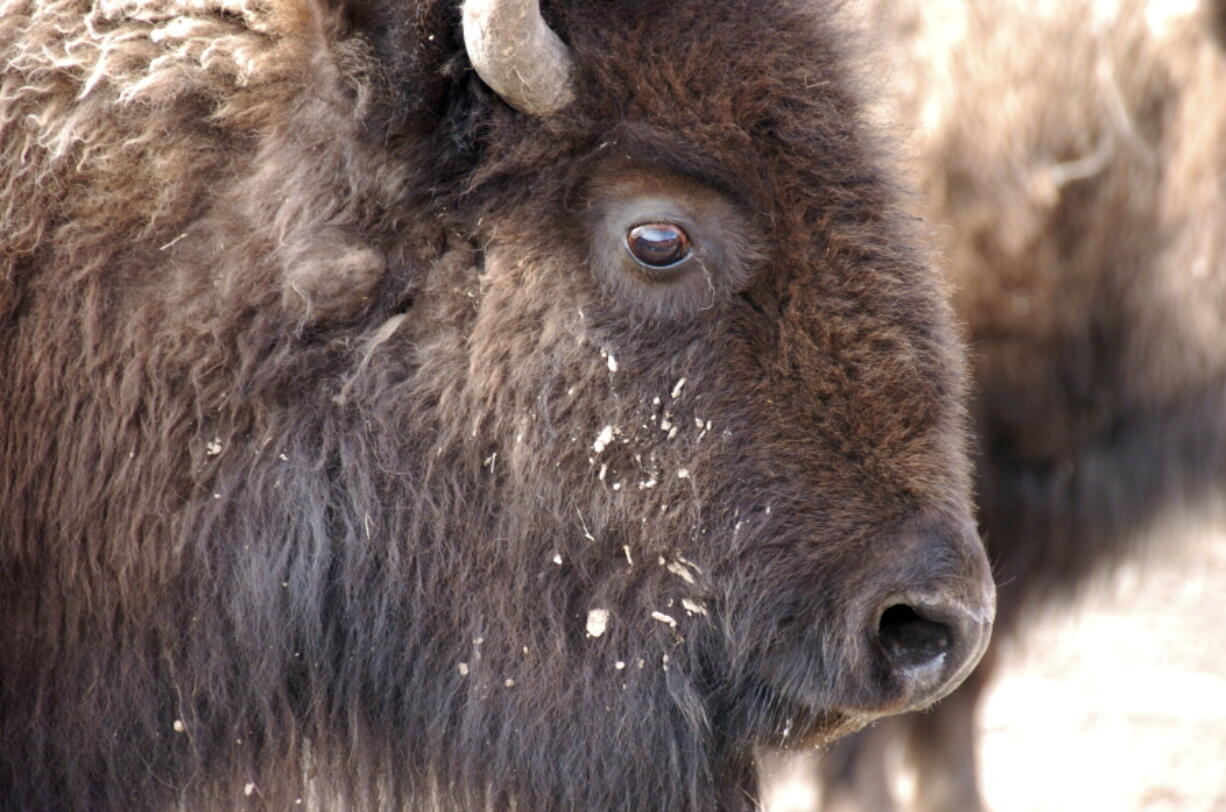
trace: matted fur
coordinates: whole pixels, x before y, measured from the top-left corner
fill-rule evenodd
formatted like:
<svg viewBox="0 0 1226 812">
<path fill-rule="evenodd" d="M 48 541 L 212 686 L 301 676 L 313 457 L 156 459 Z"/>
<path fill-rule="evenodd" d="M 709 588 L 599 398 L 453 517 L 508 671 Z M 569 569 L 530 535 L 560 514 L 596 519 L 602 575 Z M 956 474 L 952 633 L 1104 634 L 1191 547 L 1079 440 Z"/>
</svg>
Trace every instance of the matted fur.
<svg viewBox="0 0 1226 812">
<path fill-rule="evenodd" d="M 740 808 L 753 803 L 752 746 L 764 740 L 819 740 L 858 720 L 839 713 L 874 696 L 858 626 L 884 589 L 973 589 L 985 572 L 973 537 L 943 540 L 914 572 L 896 570 L 915 550 L 914 529 L 970 522 L 960 359 L 940 281 L 920 252 L 870 134 L 826 2 L 705 0 L 545 3 L 545 15 L 576 54 L 576 104 L 540 121 L 511 111 L 467 69 L 452 2 L 4 0 L 0 8 L 0 791 L 0 807 L 29 809 L 290 808 L 299 798 L 322 807 L 571 810 Z M 588 268 L 587 180 L 612 161 L 685 173 L 734 198 L 753 227 L 752 277 L 739 292 L 667 319 L 644 318 Z M 592 609 L 610 611 L 603 635 L 585 633 Z"/>
<path fill-rule="evenodd" d="M 1000 585 L 996 643 L 1022 632 L 1028 619 L 1067 600 L 1141 546 L 1166 543 L 1162 521 L 1183 510 L 1200 510 L 1226 496 L 1226 105 L 1226 54 L 1219 39 L 1224 5 L 1216 0 L 1185 4 L 1138 0 L 942 2 L 867 2 L 891 60 L 885 117 L 913 136 L 914 163 L 924 216 L 946 232 L 947 261 L 958 315 L 968 324 L 973 370 L 972 414 L 980 445 L 976 462 L 981 528 Z M 981 809 L 974 773 L 974 712 L 992 660 L 991 652 L 976 677 L 930 713 L 878 726 L 859 742 L 845 742 L 826 764 L 831 808 L 846 809 L 848 783 L 864 809 L 883 809 L 882 738 L 909 735 L 920 773 L 917 807 L 928 811 Z"/>
</svg>

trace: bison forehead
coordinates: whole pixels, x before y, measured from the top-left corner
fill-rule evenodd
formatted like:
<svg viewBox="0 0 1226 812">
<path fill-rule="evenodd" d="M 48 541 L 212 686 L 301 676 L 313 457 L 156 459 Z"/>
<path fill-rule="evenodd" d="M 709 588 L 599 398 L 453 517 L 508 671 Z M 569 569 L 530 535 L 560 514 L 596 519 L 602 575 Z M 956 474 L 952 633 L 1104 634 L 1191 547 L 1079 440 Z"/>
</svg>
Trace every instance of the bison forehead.
<svg viewBox="0 0 1226 812">
<path fill-rule="evenodd" d="M 556 3 L 545 10 L 576 55 L 576 102 L 543 123 L 514 115 L 510 109 L 497 110 L 483 140 L 489 160 L 477 176 L 552 163 L 556 155 L 602 146 L 616 153 L 628 141 L 637 143 L 642 152 L 673 163 L 685 171 L 730 186 L 759 206 L 777 208 L 789 189 L 810 200 L 820 194 L 830 206 L 840 197 L 826 190 L 861 186 L 873 170 L 862 127 L 858 92 L 833 26 L 837 15 L 828 3 L 734 2 L 608 3 Z"/>
</svg>

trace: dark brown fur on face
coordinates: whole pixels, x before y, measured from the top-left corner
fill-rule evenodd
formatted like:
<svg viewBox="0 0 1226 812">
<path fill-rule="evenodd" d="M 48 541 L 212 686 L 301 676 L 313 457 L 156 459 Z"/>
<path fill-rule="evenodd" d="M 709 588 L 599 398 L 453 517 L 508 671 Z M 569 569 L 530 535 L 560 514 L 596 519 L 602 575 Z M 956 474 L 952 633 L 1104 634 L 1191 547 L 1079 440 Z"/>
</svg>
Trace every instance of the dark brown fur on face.
<svg viewBox="0 0 1226 812">
<path fill-rule="evenodd" d="M 918 594 L 965 603 L 986 626 L 992 591 L 970 514 L 960 359 L 940 281 L 920 253 L 869 135 L 825 2 L 557 2 L 545 13 L 575 54 L 577 101 L 558 115 L 536 120 L 510 109 L 468 70 L 452 3 L 161 3 L 119 7 L 13 0 L 0 22 L 0 586 L 0 806 L 17 809 L 287 808 L 300 799 L 326 808 L 715 809 L 753 804 L 752 747 L 766 741 L 816 742 L 917 701 L 873 649 L 881 604 Z M 717 222 L 703 248 L 711 285 L 657 308 L 654 288 L 610 284 L 607 267 L 593 268 L 593 232 L 608 207 L 606 178 L 626 170 L 704 189 L 692 216 Z"/>
<path fill-rule="evenodd" d="M 974 376 L 972 411 L 981 446 L 976 462 L 981 528 L 1000 586 L 996 640 L 1017 636 L 1040 610 L 1060 605 L 1139 547 L 1172 543 L 1160 522 L 1175 512 L 1212 505 L 1226 491 L 1226 107 L 1226 55 L 1219 40 L 1223 4 L 1209 0 L 1193 13 L 1159 2 L 1045 5 L 951 1 L 940 3 L 872 3 L 887 52 L 897 57 L 892 113 L 904 128 L 918 124 L 916 165 L 928 220 L 949 227 L 948 258 L 958 312 L 969 328 Z M 919 778 L 916 807 L 926 810 L 981 809 L 975 762 L 975 712 L 994 657 L 990 651 L 976 676 L 930 713 L 889 721 L 840 746 L 823 763 L 829 808 L 885 809 L 882 755 L 892 740 L 909 740 Z"/>
</svg>

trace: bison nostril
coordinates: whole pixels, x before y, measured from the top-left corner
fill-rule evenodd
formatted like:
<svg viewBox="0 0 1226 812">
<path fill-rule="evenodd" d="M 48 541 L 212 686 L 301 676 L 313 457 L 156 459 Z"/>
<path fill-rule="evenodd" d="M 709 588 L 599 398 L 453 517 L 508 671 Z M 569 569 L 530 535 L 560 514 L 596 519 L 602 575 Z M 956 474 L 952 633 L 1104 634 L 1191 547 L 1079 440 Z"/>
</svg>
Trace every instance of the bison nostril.
<svg viewBox="0 0 1226 812">
<path fill-rule="evenodd" d="M 878 638 L 891 664 L 897 669 L 913 668 L 937 661 L 950 651 L 954 644 L 954 632 L 949 625 L 926 618 L 912 607 L 904 604 L 895 604 L 885 609 L 880 618 L 878 626 Z"/>
</svg>

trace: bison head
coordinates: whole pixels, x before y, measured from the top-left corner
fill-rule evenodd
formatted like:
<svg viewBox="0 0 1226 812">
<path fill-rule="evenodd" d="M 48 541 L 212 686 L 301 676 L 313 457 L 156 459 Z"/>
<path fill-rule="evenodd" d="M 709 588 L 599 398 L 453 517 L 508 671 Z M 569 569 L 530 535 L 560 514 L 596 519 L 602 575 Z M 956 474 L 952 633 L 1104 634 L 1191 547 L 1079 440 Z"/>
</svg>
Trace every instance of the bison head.
<svg viewBox="0 0 1226 812">
<path fill-rule="evenodd" d="M 463 295 L 476 303 L 463 331 L 447 319 L 447 337 L 418 340 L 423 359 L 446 352 L 465 376 L 439 397 L 448 415 L 467 415 L 445 456 L 483 460 L 494 535 L 514 547 L 506 569 L 536 580 L 515 587 L 557 599 L 545 615 L 563 624 L 553 633 L 571 641 L 593 611 L 607 611 L 603 634 L 577 637 L 586 684 L 597 685 L 610 663 L 650 661 L 692 713 L 741 739 L 823 735 L 841 724 L 930 703 L 953 687 L 979 657 L 991 619 L 992 587 L 967 506 L 960 405 L 963 373 L 939 285 L 897 210 L 873 140 L 863 132 L 853 83 L 830 30 L 809 10 L 784 4 L 726 18 L 701 4 L 582 5 L 554 10 L 570 46 L 561 46 L 532 3 L 470 3 L 464 29 L 478 72 L 511 106 L 490 102 L 472 198 L 486 200 L 468 291 L 434 292 L 440 302 Z M 499 39 L 500 25 L 481 25 L 477 12 L 516 19 L 532 33 Z M 519 60 L 539 68 L 544 88 L 528 88 Z M 630 692 L 627 678 L 614 676 L 610 689 Z M 555 566 L 523 569 L 534 556 Z"/>
</svg>

